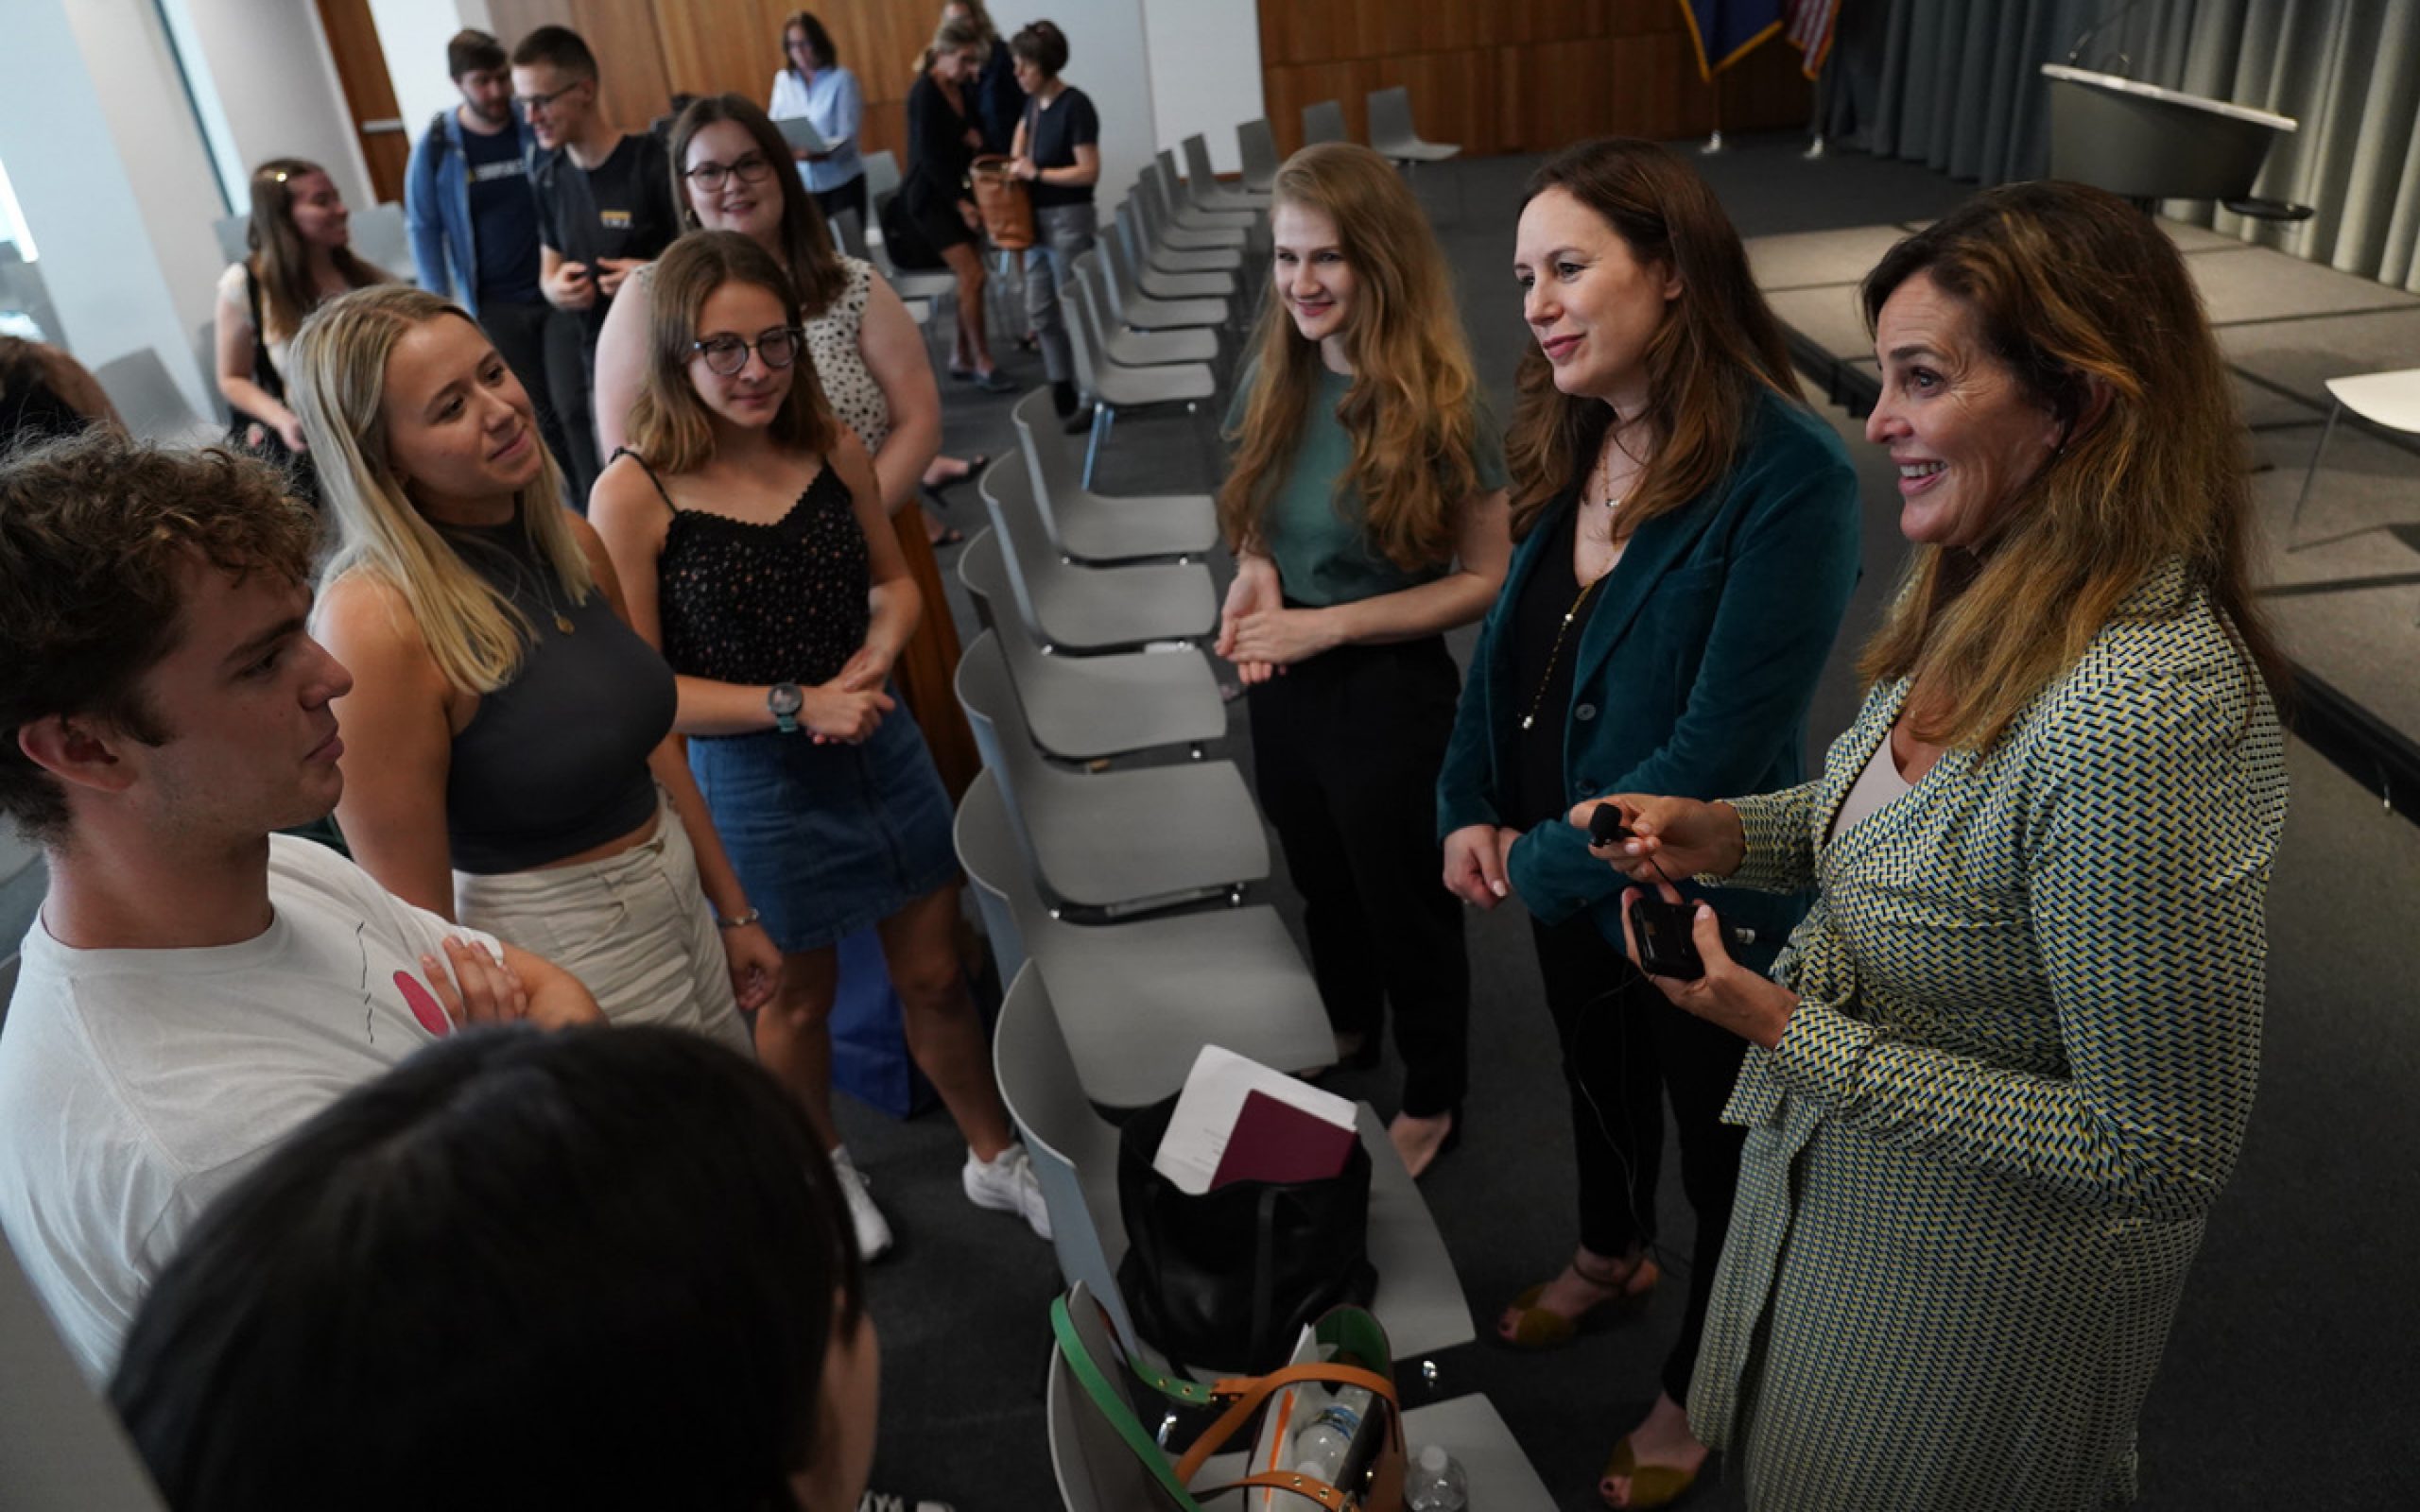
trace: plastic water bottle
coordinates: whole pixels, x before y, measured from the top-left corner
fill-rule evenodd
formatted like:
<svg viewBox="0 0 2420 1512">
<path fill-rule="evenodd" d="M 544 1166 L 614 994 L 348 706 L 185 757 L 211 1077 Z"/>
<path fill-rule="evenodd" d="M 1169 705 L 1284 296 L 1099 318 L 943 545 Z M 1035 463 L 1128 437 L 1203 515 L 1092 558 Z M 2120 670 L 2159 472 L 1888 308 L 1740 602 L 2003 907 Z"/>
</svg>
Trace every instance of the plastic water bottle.
<svg viewBox="0 0 2420 1512">
<path fill-rule="evenodd" d="M 1429 1444 L 1419 1452 L 1407 1478 L 1406 1503 L 1409 1512 L 1466 1512 L 1469 1505 L 1466 1481 L 1463 1469 L 1441 1445 Z"/>
<path fill-rule="evenodd" d="M 1373 1400 L 1372 1393 L 1364 1388 L 1348 1386 L 1339 1391 L 1316 1413 L 1296 1436 L 1293 1453 L 1296 1473 L 1337 1486 Z"/>
</svg>

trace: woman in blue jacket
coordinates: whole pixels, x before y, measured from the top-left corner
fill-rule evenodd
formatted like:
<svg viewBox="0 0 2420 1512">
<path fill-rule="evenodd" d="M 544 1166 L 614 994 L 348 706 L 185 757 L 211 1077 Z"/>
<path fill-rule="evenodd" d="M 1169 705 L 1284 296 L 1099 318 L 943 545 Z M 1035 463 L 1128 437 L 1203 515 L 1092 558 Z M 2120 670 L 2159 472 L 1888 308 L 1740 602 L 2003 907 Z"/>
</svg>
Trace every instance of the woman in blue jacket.
<svg viewBox="0 0 2420 1512">
<path fill-rule="evenodd" d="M 1698 1218 L 1688 1306 L 1653 1409 L 1617 1446 L 1599 1492 L 1612 1506 L 1657 1506 L 1685 1489 L 1704 1456 L 1682 1411 L 1737 1173 L 1741 1133 L 1719 1119 L 1743 1057 L 1740 1041 L 1668 1005 L 1623 957 L 1618 875 L 1588 855 L 1586 835 L 1562 820 L 1575 800 L 1608 791 L 1769 792 L 1803 780 L 1806 713 L 1858 572 L 1857 481 L 1839 438 L 1800 402 L 1778 326 L 1752 281 L 1738 236 L 1709 189 L 1682 161 L 1646 142 L 1608 139 L 1570 147 L 1533 175 L 1519 223 L 1515 266 L 1536 347 L 1524 355 L 1509 447 L 1516 553 L 1474 656 L 1438 790 L 1447 887 L 1481 909 L 1517 893 L 1529 908 L 1547 1002 L 1563 1044 L 1579 1163 L 1580 1246 L 1561 1274 L 1517 1297 L 1498 1324 L 1506 1342 L 1530 1349 L 1566 1342 L 1586 1319 L 1641 1302 L 1651 1288 L 1663 1096 L 1674 1105 L 1685 1191 Z M 1754 958 L 1769 963 L 1805 899 L 1715 893 L 1726 922 L 1755 931 Z"/>
</svg>

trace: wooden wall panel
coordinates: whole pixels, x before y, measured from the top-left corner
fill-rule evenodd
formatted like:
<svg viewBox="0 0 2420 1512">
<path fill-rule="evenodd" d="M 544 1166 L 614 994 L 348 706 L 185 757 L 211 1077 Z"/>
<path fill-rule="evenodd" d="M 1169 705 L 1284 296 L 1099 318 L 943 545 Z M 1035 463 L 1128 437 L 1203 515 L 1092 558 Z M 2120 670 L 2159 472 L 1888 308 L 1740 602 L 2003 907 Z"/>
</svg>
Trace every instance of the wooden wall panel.
<svg viewBox="0 0 2420 1512">
<path fill-rule="evenodd" d="M 400 122 L 390 77 L 367 0 L 319 0 L 318 10 L 370 177 L 373 202 L 401 202 L 411 144 L 405 124 Z"/>
<path fill-rule="evenodd" d="M 1700 78 L 1686 25 L 1674 0 L 1258 0 L 1266 107 L 1282 153 L 1300 146 L 1302 107 L 1326 98 L 1340 101 L 1354 137 L 1366 139 L 1366 94 L 1400 83 L 1410 91 L 1418 130 L 1426 139 L 1457 143 L 1470 155 L 1547 151 L 1592 135 L 1617 133 L 1665 140 L 1703 135 L 1717 125 L 1741 131 L 1804 124 L 1810 112 L 1810 93 L 1792 49 L 1771 43 L 1708 85 Z"/>
</svg>

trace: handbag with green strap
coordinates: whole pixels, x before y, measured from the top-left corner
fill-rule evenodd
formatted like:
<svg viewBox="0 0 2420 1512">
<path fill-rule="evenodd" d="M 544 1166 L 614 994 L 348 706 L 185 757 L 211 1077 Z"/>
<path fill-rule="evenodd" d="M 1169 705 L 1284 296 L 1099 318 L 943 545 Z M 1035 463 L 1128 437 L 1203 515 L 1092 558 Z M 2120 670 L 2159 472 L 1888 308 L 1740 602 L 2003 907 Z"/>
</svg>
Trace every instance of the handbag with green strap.
<svg viewBox="0 0 2420 1512">
<path fill-rule="evenodd" d="M 1183 1407 L 1223 1409 L 1214 1422 L 1173 1463 L 1143 1425 L 1111 1374 L 1121 1363 L 1095 1360 L 1062 1297 L 1052 1301 L 1051 1319 L 1058 1349 L 1096 1410 L 1150 1472 L 1171 1505 L 1183 1512 L 1201 1512 L 1201 1499 L 1241 1488 L 1263 1492 L 1248 1503 L 1255 1511 L 1293 1504 L 1280 1497 L 1300 1498 L 1333 1512 L 1403 1512 L 1407 1458 L 1390 1347 L 1382 1326 L 1364 1309 L 1346 1305 L 1332 1309 L 1312 1324 L 1290 1364 L 1263 1376 L 1223 1379 L 1208 1384 L 1154 1371 L 1135 1374 L 1140 1383 Z M 1375 1452 L 1349 1486 L 1333 1485 L 1281 1466 L 1279 1452 L 1295 1425 L 1275 1410 L 1265 1415 L 1244 1476 L 1197 1494 L 1187 1487 L 1203 1464 L 1235 1438 L 1275 1394 L 1301 1383 L 1361 1387 L 1373 1395 L 1371 1413 L 1380 1419 Z"/>
</svg>

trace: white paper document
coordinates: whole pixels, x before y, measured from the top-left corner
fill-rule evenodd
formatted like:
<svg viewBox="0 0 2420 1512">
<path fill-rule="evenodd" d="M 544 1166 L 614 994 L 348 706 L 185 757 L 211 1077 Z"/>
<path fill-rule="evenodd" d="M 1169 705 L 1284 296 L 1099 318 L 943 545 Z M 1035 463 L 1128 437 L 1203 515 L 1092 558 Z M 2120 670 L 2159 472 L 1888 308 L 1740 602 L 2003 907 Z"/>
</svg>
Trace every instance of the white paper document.
<svg viewBox="0 0 2420 1512">
<path fill-rule="evenodd" d="M 1357 1128 L 1356 1104 L 1219 1046 L 1204 1045 L 1188 1074 L 1153 1162 L 1154 1169 L 1184 1193 L 1198 1195 L 1209 1192 L 1248 1096 L 1255 1091 L 1346 1131 Z"/>
</svg>

